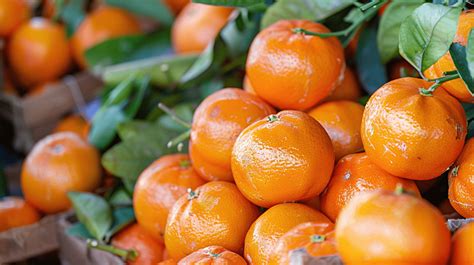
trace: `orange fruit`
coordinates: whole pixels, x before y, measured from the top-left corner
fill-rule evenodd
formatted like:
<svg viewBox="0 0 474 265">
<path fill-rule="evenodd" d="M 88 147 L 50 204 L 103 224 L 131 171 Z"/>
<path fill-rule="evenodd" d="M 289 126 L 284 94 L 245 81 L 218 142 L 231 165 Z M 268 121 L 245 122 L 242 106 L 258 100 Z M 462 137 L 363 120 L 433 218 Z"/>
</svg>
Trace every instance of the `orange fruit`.
<svg viewBox="0 0 474 265">
<path fill-rule="evenodd" d="M 66 117 L 60 121 L 57 125 L 54 130 L 55 133 L 60 132 L 72 132 L 83 138 L 83 139 L 87 141 L 88 134 L 89 128 L 89 122 L 86 120 L 80 115 L 76 114 L 73 114 Z"/>
<path fill-rule="evenodd" d="M 255 91 L 253 87 L 250 82 L 250 81 L 247 76 L 245 76 L 243 82 L 243 89 L 247 92 L 251 94 L 256 95 Z"/>
<path fill-rule="evenodd" d="M 12 35 L 7 50 L 7 55 L 13 72 L 21 83 L 26 87 L 30 87 L 58 79 L 68 71 L 71 63 L 71 56 L 68 42 L 64 28 L 60 25 L 46 19 L 37 17 L 32 19 L 27 23 L 22 24 Z"/>
<path fill-rule="evenodd" d="M 40 219 L 40 215 L 38 211 L 24 200 L 19 197 L 5 197 L 0 199 L 0 232 L 2 232 L 14 228 L 29 225 L 38 222 Z"/>
<path fill-rule="evenodd" d="M 246 233 L 259 214 L 258 208 L 245 199 L 235 185 L 229 182 L 217 181 L 212 181 L 181 197 L 175 204 L 170 212 L 165 230 L 165 243 L 169 256 L 177 259 L 182 258 L 197 250 L 208 246 L 217 245 L 237 253 L 241 253 L 244 246 L 244 241 Z"/>
<path fill-rule="evenodd" d="M 306 113 L 298 111 L 282 111 L 254 123 L 245 129 L 236 140 L 232 153 L 232 171 L 236 184 L 245 196 L 255 204 L 267 208 L 280 203 L 308 199 L 320 194 L 328 183 L 334 166 L 334 151 L 329 137 L 322 126 L 314 119 Z"/>
<path fill-rule="evenodd" d="M 179 262 L 174 259 L 167 259 L 163 261 L 158 263 L 157 265 L 177 265 L 178 263 Z"/>
<path fill-rule="evenodd" d="M 464 225 L 459 229 L 455 232 L 452 238 L 451 253 L 450 265 L 457 265 L 474 264 L 474 222 L 471 222 Z"/>
<path fill-rule="evenodd" d="M 133 198 L 135 215 L 138 223 L 152 235 L 156 237 L 163 235 L 167 220 L 168 214 L 176 201 L 182 196 L 186 194 L 187 189 L 195 189 L 205 183 L 191 166 L 188 155 L 184 154 L 175 154 L 163 156 L 154 162 L 141 173 L 135 186 Z"/>
<path fill-rule="evenodd" d="M 269 264 L 279 265 L 290 264 L 290 252 L 297 249 L 304 249 L 306 253 L 313 257 L 332 255 L 337 253 L 334 234 L 334 224 L 326 222 L 321 223 L 313 222 L 309 222 L 298 225 L 283 235 L 277 242 L 275 249 L 271 258 Z"/>
<path fill-rule="evenodd" d="M 42 2 L 43 4 L 41 12 L 42 16 L 48 18 L 53 18 L 54 15 L 55 17 L 57 10 L 56 12 L 56 7 L 54 1 L 56 0 L 43 0 Z M 65 4 L 70 0 L 64 0 L 64 4 Z"/>
<path fill-rule="evenodd" d="M 50 214 L 60 212 L 68 209 L 71 205 L 66 194 L 71 191 L 92 191 L 99 186 L 101 177 L 100 157 L 98 151 L 74 133 L 66 132 L 51 134 L 39 141 L 28 155 L 23 163 L 21 175 L 21 182 L 22 190 L 26 200 L 32 205 L 43 212 Z"/>
<path fill-rule="evenodd" d="M 426 180 L 434 178 L 442 174 L 456 159 L 462 150 L 465 140 L 467 127 L 466 116 L 461 104 L 454 98 L 441 89 L 437 89 L 431 96 L 426 96 L 420 93 L 421 88 L 428 89 L 431 84 L 421 79 L 407 77 L 394 80 L 384 85 L 373 94 L 366 105 L 363 117 L 361 132 L 362 139 L 365 150 L 372 162 L 384 170 L 393 175 L 416 180 Z"/>
<path fill-rule="evenodd" d="M 459 18 L 457 30 L 453 42 L 458 43 L 464 46 L 468 45 L 467 44 L 467 39 L 471 30 L 473 29 L 474 25 L 474 13 L 471 9 L 462 13 Z M 474 95 L 470 93 L 465 84 L 460 78 L 443 83 L 442 87 L 452 95 L 460 100 L 464 102 L 470 103 L 474 103 Z M 449 51 L 442 57 L 433 65 L 424 72 L 424 75 L 429 78 L 437 78 L 442 77 L 444 72 L 448 72 L 450 71 L 457 70 L 455 66 Z"/>
<path fill-rule="evenodd" d="M 418 77 L 419 75 L 416 69 L 412 66 L 406 61 L 402 59 L 398 59 L 398 60 L 393 61 L 388 65 L 389 71 L 389 76 L 390 80 L 398 79 L 404 77 Z M 407 75 L 408 76 L 403 76 L 403 75 Z"/>
<path fill-rule="evenodd" d="M 459 158 L 449 173 L 449 200 L 454 209 L 461 215 L 466 218 L 474 218 L 474 139 L 470 138 L 467 142 Z"/>
<path fill-rule="evenodd" d="M 135 260 L 131 261 L 127 261 L 127 265 L 154 265 L 163 260 L 164 246 L 162 242 L 152 236 L 144 229 L 139 225 L 135 223 L 125 228 L 112 238 L 112 245 L 119 248 L 127 250 L 135 250 L 138 255 Z"/>
<path fill-rule="evenodd" d="M 274 109 L 259 98 L 240 89 L 230 88 L 217 91 L 206 98 L 195 111 L 193 119 L 190 139 L 189 152 L 193 166 L 200 176 L 209 181 L 216 180 L 233 181 L 231 169 L 231 154 L 232 148 L 236 139 L 243 129 L 254 122 L 261 119 L 270 114 L 275 113 Z"/>
<path fill-rule="evenodd" d="M 86 50 L 100 43 L 113 38 L 129 35 L 137 34 L 141 32 L 139 24 L 133 15 L 125 10 L 108 6 L 103 6 L 89 13 L 81 23 L 75 32 L 71 40 L 71 44 L 73 52 L 74 58 L 81 68 L 86 68 L 87 64 L 85 60 L 84 54 Z"/>
<path fill-rule="evenodd" d="M 7 69 L 3 69 L 3 77 L 2 75 L 3 81 L 2 87 L 0 90 L 2 92 L 9 95 L 18 95 L 18 92 L 14 86 L 8 71 L 5 70 Z"/>
<path fill-rule="evenodd" d="M 255 37 L 249 51 L 246 66 L 246 73 L 258 96 L 279 109 L 288 109 L 305 110 L 313 106 L 331 94 L 342 78 L 345 66 L 344 54 L 342 46 L 336 37 L 322 38 L 293 32 L 296 28 L 301 28 L 314 32 L 326 33 L 330 31 L 324 25 L 306 20 L 281 20 L 263 30 Z"/>
<path fill-rule="evenodd" d="M 300 202 L 314 209 L 319 210 L 320 210 L 320 196 L 317 196 L 309 199 L 303 200 Z"/>
<path fill-rule="evenodd" d="M 30 8 L 27 1 L 23 0 L 2 0 L 0 3 L 0 37 L 9 37 L 21 24 L 29 19 L 30 15 Z"/>
<path fill-rule="evenodd" d="M 321 211 L 329 217 L 332 221 L 336 220 L 340 212 L 354 196 L 363 191 L 371 191 L 380 189 L 393 191 L 398 185 L 402 185 L 404 189 L 420 197 L 420 194 L 414 181 L 400 178 L 392 175 L 384 171 L 371 162 L 365 153 L 346 155 L 337 163 L 330 182 L 321 196 Z"/>
<path fill-rule="evenodd" d="M 190 0 L 164 0 L 164 2 L 168 7 L 174 14 L 178 14 L 184 7 L 190 3 Z"/>
<path fill-rule="evenodd" d="M 324 128 L 331 139 L 334 149 L 336 161 L 346 155 L 361 151 L 363 150 L 363 147 L 360 132 L 362 117 L 364 111 L 364 107 L 358 103 L 344 100 L 345 101 L 335 101 L 327 102 L 317 106 L 308 112 L 308 114 L 317 120 Z"/>
<path fill-rule="evenodd" d="M 175 52 L 179 54 L 190 53 L 200 53 L 207 47 L 209 43 L 213 42 L 218 33 L 226 24 L 230 15 L 234 9 L 229 7 L 206 5 L 204 4 L 190 3 L 184 7 L 184 8 L 175 20 L 172 26 L 172 44 Z"/>
<path fill-rule="evenodd" d="M 362 95 L 362 90 L 355 74 L 349 67 L 345 67 L 344 76 L 341 82 L 328 97 L 323 100 L 325 101 L 348 100 L 357 102 Z"/>
<path fill-rule="evenodd" d="M 348 265 L 355 264 L 359 265 L 380 264 L 424 264 L 439 265 L 444 264 L 448 261 L 450 250 L 450 233 L 446 226 L 442 214 L 432 205 L 420 198 L 406 194 L 382 190 L 362 193 L 353 198 L 342 210 L 336 223 L 336 241 L 338 252 L 343 262 Z"/>
<path fill-rule="evenodd" d="M 284 203 L 272 207 L 262 214 L 252 225 L 247 233 L 245 240 L 245 257 L 250 264 L 258 265 L 269 264 L 270 259 L 274 254 L 273 252 L 280 237 L 296 226 L 302 223 L 310 222 L 325 223 L 332 224 L 332 222 L 324 215 L 318 211 L 311 208 L 305 205 L 296 203 Z"/>
<path fill-rule="evenodd" d="M 224 248 L 219 246 L 211 246 L 198 250 L 192 253 L 179 261 L 177 265 L 192 265 L 196 264 L 205 265 L 212 265 L 216 264 L 223 265 L 247 265 L 246 261 L 239 255 Z"/>
</svg>

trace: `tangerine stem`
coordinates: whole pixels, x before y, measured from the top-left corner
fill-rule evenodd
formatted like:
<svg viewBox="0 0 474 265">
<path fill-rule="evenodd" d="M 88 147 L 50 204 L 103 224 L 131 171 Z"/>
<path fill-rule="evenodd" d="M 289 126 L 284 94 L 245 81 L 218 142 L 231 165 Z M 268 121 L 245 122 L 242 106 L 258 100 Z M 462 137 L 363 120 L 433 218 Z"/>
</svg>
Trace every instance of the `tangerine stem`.
<svg viewBox="0 0 474 265">
<path fill-rule="evenodd" d="M 327 236 L 321 235 L 312 235 L 311 238 L 311 242 L 314 243 L 320 243 L 325 241 L 326 237 Z"/>
<path fill-rule="evenodd" d="M 189 167 L 191 164 L 192 163 L 188 160 L 181 160 L 179 163 L 180 167 L 185 169 Z"/>
<path fill-rule="evenodd" d="M 191 124 L 178 116 L 175 111 L 174 111 L 170 108 L 164 104 L 160 102 L 159 104 L 158 102 L 158 108 L 159 108 L 167 114 L 176 122 L 184 127 L 189 128 L 191 128 Z"/>
<path fill-rule="evenodd" d="M 273 114 L 271 116 L 270 114 L 267 118 L 270 123 L 274 122 L 279 120 L 279 117 L 277 115 Z"/>
<path fill-rule="evenodd" d="M 429 89 L 421 88 L 419 90 L 420 94 L 424 96 L 432 96 L 432 93 L 440 86 L 444 83 L 455 79 L 460 78 L 459 73 L 456 72 L 455 74 L 446 75 L 442 77 L 435 79 L 429 79 L 426 81 L 433 82 L 435 83 L 428 88 Z"/>
<path fill-rule="evenodd" d="M 188 200 L 191 200 L 197 198 L 199 194 L 198 192 L 194 191 L 190 188 L 187 189 L 188 197 L 187 195 Z"/>
<path fill-rule="evenodd" d="M 125 261 L 134 261 L 138 256 L 138 255 L 137 251 L 133 249 L 127 250 L 119 248 L 109 245 L 101 244 L 96 240 L 91 239 L 87 239 L 87 246 L 90 248 L 96 249 L 107 252 L 111 253 L 120 257 Z"/>
<path fill-rule="evenodd" d="M 403 188 L 403 184 L 399 183 L 397 183 L 396 186 L 394 193 L 397 195 L 400 195 L 405 193 L 405 189 Z"/>
<path fill-rule="evenodd" d="M 184 132 L 171 140 L 167 143 L 167 147 L 170 148 L 174 147 L 174 146 L 178 145 L 189 138 L 190 136 L 191 130 L 188 130 Z"/>
</svg>

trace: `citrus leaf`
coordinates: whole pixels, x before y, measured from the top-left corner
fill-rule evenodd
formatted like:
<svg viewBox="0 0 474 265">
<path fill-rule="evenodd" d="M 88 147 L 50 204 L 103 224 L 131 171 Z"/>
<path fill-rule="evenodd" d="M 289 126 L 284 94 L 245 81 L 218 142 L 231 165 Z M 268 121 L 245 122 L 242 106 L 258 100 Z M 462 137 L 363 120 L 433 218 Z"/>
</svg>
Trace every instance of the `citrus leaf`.
<svg viewBox="0 0 474 265">
<path fill-rule="evenodd" d="M 69 192 L 67 197 L 71 200 L 75 213 L 79 220 L 85 227 L 90 234 L 97 240 L 102 241 L 105 235 L 111 226 L 113 221 L 111 208 L 105 199 L 99 196 L 95 195 L 91 193 L 79 192 Z"/>
<path fill-rule="evenodd" d="M 465 47 L 458 43 L 453 43 L 450 48 L 450 53 L 452 57 L 453 61 L 460 76 L 463 81 L 471 94 L 474 95 L 474 79 L 473 81 L 474 73 L 474 62 L 472 57 L 470 63 L 469 60 L 466 47 Z"/>
<path fill-rule="evenodd" d="M 114 206 L 132 205 L 132 199 L 131 197 L 124 188 L 118 188 L 118 189 L 114 191 L 108 200 L 111 205 Z"/>
<path fill-rule="evenodd" d="M 131 207 L 120 207 L 114 209 L 112 215 L 113 213 L 113 217 L 114 221 L 112 225 L 110 230 L 106 233 L 105 238 L 105 242 L 109 242 L 113 235 L 114 235 L 128 225 L 135 221 L 135 217 L 133 208 Z"/>
<path fill-rule="evenodd" d="M 401 0 L 391 3 L 386 9 L 381 18 L 377 35 L 377 46 L 383 63 L 386 63 L 399 55 L 399 51 L 398 47 L 400 27 L 404 19 L 413 13 L 414 10 L 425 2 L 422 0 Z"/>
<path fill-rule="evenodd" d="M 351 5 L 355 1 L 349 0 L 279 0 L 268 8 L 263 17 L 261 28 L 265 28 L 280 20 L 293 19 L 305 19 L 317 21 L 323 20 Z"/>
<path fill-rule="evenodd" d="M 59 11 L 59 16 L 66 26 L 66 30 L 68 37 L 72 36 L 81 23 L 84 19 L 86 15 L 86 0 L 71 0 L 66 2 Z"/>
<path fill-rule="evenodd" d="M 85 226 L 82 223 L 78 222 L 67 228 L 66 233 L 71 236 L 79 237 L 85 239 L 92 239 L 93 237 L 87 230 Z"/>
<path fill-rule="evenodd" d="M 382 64 L 380 56 L 378 53 L 376 40 L 377 34 L 375 25 L 371 25 L 363 30 L 360 36 L 355 56 L 355 60 L 358 76 L 365 91 L 370 94 L 374 92 L 380 87 L 387 82 L 387 75 L 385 66 Z"/>
<path fill-rule="evenodd" d="M 160 22 L 165 25 L 171 25 L 174 19 L 172 13 L 164 2 L 163 0 L 141 0 L 137 1 L 133 0 L 106 0 L 107 5 L 116 6 L 125 9 L 136 14 L 146 16 L 154 19 Z"/>
<path fill-rule="evenodd" d="M 227 6 L 244 7 L 248 7 L 253 6 L 259 4 L 264 4 L 266 0 L 193 0 L 194 3 L 199 3 L 211 5 Z"/>
<path fill-rule="evenodd" d="M 127 120 L 122 106 L 114 105 L 101 108 L 94 116 L 92 123 L 91 130 L 88 137 L 89 142 L 99 149 L 104 150 L 114 139 L 116 135 L 116 129 L 117 125 Z"/>
<path fill-rule="evenodd" d="M 449 50 L 450 45 L 454 37 L 456 30 L 459 16 L 462 9 L 459 7 L 454 8 L 430 3 L 425 3 L 419 7 L 409 16 L 404 20 L 400 28 L 399 41 L 399 51 L 402 56 L 419 71 L 423 72 L 432 65 Z"/>
</svg>

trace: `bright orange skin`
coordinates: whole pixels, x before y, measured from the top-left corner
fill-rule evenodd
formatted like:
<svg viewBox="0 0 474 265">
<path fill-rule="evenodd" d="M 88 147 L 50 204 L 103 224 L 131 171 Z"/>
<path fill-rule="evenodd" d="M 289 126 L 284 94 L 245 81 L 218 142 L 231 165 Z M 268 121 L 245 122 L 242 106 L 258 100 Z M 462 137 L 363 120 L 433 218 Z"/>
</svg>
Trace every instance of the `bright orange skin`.
<svg viewBox="0 0 474 265">
<path fill-rule="evenodd" d="M 26 0 L 2 0 L 0 3 L 0 37 L 9 37 L 23 22 L 27 21 L 30 16 L 30 8 Z"/>
<path fill-rule="evenodd" d="M 163 260 L 163 256 L 164 248 L 163 242 L 157 239 L 152 236 L 144 229 L 140 225 L 135 223 L 127 227 L 112 238 L 112 245 L 119 248 L 123 249 L 128 250 L 134 249 L 138 254 L 137 258 L 133 261 L 127 261 L 127 265 L 155 265 L 159 262 Z"/>
<path fill-rule="evenodd" d="M 362 90 L 360 85 L 354 72 L 350 68 L 346 67 L 344 73 L 344 77 L 342 80 L 341 84 L 337 86 L 334 90 L 328 97 L 323 100 L 328 101 L 345 100 L 356 101 L 362 96 Z"/>
<path fill-rule="evenodd" d="M 243 89 L 247 92 L 251 94 L 256 95 L 256 93 L 251 83 L 250 82 L 250 81 L 247 76 L 245 76 L 243 82 Z"/>
<path fill-rule="evenodd" d="M 56 80 L 68 71 L 71 64 L 71 55 L 64 27 L 49 20 L 42 18 L 33 18 L 27 23 L 22 24 L 12 35 L 7 50 L 9 60 L 12 70 L 18 79 L 24 86 L 29 87 Z"/>
<path fill-rule="evenodd" d="M 87 139 L 89 131 L 89 123 L 81 116 L 76 114 L 74 115 L 70 115 L 65 118 L 58 123 L 54 130 L 55 133 L 60 132 L 72 132 L 83 138 L 83 139 L 87 141 Z"/>
<path fill-rule="evenodd" d="M 306 110 L 330 95 L 335 88 L 341 82 L 345 66 L 344 54 L 343 49 L 338 39 L 334 37 L 322 39 L 316 36 L 311 36 L 292 32 L 296 28 L 301 28 L 311 31 L 325 33 L 330 32 L 324 25 L 306 20 L 281 20 L 261 31 L 255 38 L 250 48 L 246 65 L 246 73 L 258 96 L 279 109 L 285 109 Z"/>
<path fill-rule="evenodd" d="M 461 215 L 466 218 L 474 218 L 474 139 L 470 138 L 467 142 L 462 153 L 449 173 L 449 195 L 448 193 L 449 200 L 454 209 Z"/>
<path fill-rule="evenodd" d="M 412 66 L 406 61 L 402 59 L 400 59 L 392 62 L 388 65 L 389 71 L 389 76 L 390 80 L 392 80 L 402 78 L 402 74 L 405 72 L 408 76 L 409 77 L 418 77 L 419 75 L 416 69 Z"/>
<path fill-rule="evenodd" d="M 5 197 L 0 200 L 0 232 L 2 232 L 14 228 L 29 225 L 35 223 L 39 221 L 41 217 L 39 212 L 20 197 Z"/>
<path fill-rule="evenodd" d="M 252 225 L 247 233 L 245 240 L 245 258 L 250 264 L 259 265 L 269 264 L 270 258 L 274 255 L 273 252 L 280 237 L 299 224 L 308 222 L 325 223 L 333 224 L 324 214 L 305 205 L 296 203 L 284 203 L 272 207 L 262 214 Z"/>
<path fill-rule="evenodd" d="M 194 53 L 200 53 L 213 41 L 219 32 L 226 24 L 230 15 L 234 9 L 229 7 L 206 5 L 204 4 L 188 3 L 174 21 L 172 28 L 172 42 L 174 49 L 177 54 Z"/>
<path fill-rule="evenodd" d="M 320 256 L 333 255 L 337 253 L 334 234 L 334 224 L 326 222 L 321 223 L 313 222 L 309 222 L 298 225 L 283 235 L 277 242 L 275 249 L 271 258 L 269 264 L 274 265 L 290 265 L 290 252 L 294 250 L 303 248 L 311 256 L 316 257 Z M 315 241 L 318 236 L 325 237 L 320 241 Z"/>
<path fill-rule="evenodd" d="M 216 180 L 233 181 L 231 169 L 231 156 L 232 148 L 236 139 L 243 130 L 252 123 L 261 119 L 275 112 L 273 108 L 255 95 L 252 95 L 240 89 L 232 88 L 226 88 L 218 91 L 209 96 L 199 105 L 194 114 L 190 138 L 189 153 L 195 169 L 201 177 L 209 181 Z"/>
<path fill-rule="evenodd" d="M 84 54 L 87 49 L 107 40 L 121 36 L 137 34 L 141 32 L 139 24 L 135 17 L 125 10 L 113 7 L 103 6 L 91 12 L 82 22 L 75 32 L 71 40 L 71 45 L 75 61 L 83 68 L 87 67 Z"/>
<path fill-rule="evenodd" d="M 397 194 L 387 191 L 373 191 L 359 194 L 352 199 L 342 210 L 336 224 L 336 243 L 339 254 L 344 264 L 370 265 L 377 264 L 400 265 L 419 264 L 442 265 L 448 261 L 450 250 L 450 233 L 445 224 L 445 220 L 440 212 L 433 206 L 424 200 L 408 194 Z"/>
<path fill-rule="evenodd" d="M 432 179 L 442 174 L 456 159 L 462 150 L 466 135 L 466 115 L 460 103 L 442 89 L 438 89 L 430 96 L 421 95 L 418 89 L 423 88 L 427 89 L 431 84 L 420 79 L 407 77 L 391 81 L 380 88 L 373 94 L 366 105 L 363 118 L 361 132 L 363 144 L 367 154 L 374 164 L 393 175 L 416 180 L 425 180 Z"/>
<path fill-rule="evenodd" d="M 218 181 L 212 181 L 196 189 L 194 196 L 190 193 L 180 198 L 175 204 L 170 212 L 168 219 L 164 237 L 167 250 L 170 257 L 178 259 L 182 258 L 197 250 L 209 246 L 218 245 L 237 253 L 242 253 L 244 245 L 245 236 L 249 228 L 259 215 L 258 208 L 247 201 L 234 184 L 228 182 Z"/>
<path fill-rule="evenodd" d="M 51 214 L 67 210 L 71 205 L 67 196 L 68 191 L 76 191 L 91 192 L 99 186 L 101 178 L 101 169 L 99 152 L 92 146 L 75 134 L 70 132 L 62 132 L 53 134 L 44 138 L 37 143 L 27 157 L 23 164 L 21 176 L 21 182 L 22 190 L 26 200 L 32 205 L 43 212 Z"/>
<path fill-rule="evenodd" d="M 142 172 L 138 180 L 134 190 L 134 209 L 137 222 L 151 234 L 156 237 L 160 237 L 163 235 L 169 212 L 175 203 L 181 196 L 185 195 L 188 188 L 195 189 L 205 183 L 198 175 L 190 164 L 188 155 L 184 154 L 173 154 L 164 156 L 155 161 Z M 189 163 L 185 166 L 181 163 Z"/>
<path fill-rule="evenodd" d="M 176 265 L 179 263 L 174 259 L 167 259 L 163 261 L 158 263 L 157 265 Z"/>
<path fill-rule="evenodd" d="M 474 222 L 469 222 L 471 223 L 466 224 L 456 231 L 452 238 L 451 252 L 450 265 L 457 265 L 474 264 Z"/>
<path fill-rule="evenodd" d="M 336 161 L 346 155 L 361 151 L 363 150 L 362 140 L 360 134 L 361 123 L 364 110 L 364 107 L 358 103 L 350 101 L 331 101 L 318 106 L 308 112 L 308 114 L 317 120 L 324 128 L 331 139 L 334 149 Z"/>
<path fill-rule="evenodd" d="M 232 153 L 232 170 L 235 182 L 246 198 L 257 205 L 267 208 L 280 203 L 309 199 L 320 194 L 328 183 L 334 166 L 334 151 L 329 137 L 322 126 L 308 114 L 298 111 L 283 111 L 273 116 L 277 120 L 271 121 L 269 117 L 253 123 L 242 132 L 235 143 Z"/>
<path fill-rule="evenodd" d="M 169 7 L 174 14 L 178 14 L 184 7 L 190 3 L 190 0 L 164 0 L 165 4 Z"/>
<path fill-rule="evenodd" d="M 465 11 L 460 15 L 458 23 L 457 31 L 453 41 L 455 43 L 459 43 L 464 46 L 468 45 L 467 44 L 467 39 L 472 28 L 474 28 L 474 13 L 471 9 L 467 11 Z M 460 100 L 464 102 L 470 103 L 474 103 L 474 95 L 471 94 L 462 80 L 460 78 L 453 80 L 449 81 L 442 84 L 442 87 L 452 95 Z M 444 72 L 448 72 L 450 71 L 457 70 L 455 66 L 449 51 L 437 61 L 437 62 L 424 72 L 424 75 L 429 78 L 437 78 L 442 77 Z"/>
<path fill-rule="evenodd" d="M 330 182 L 321 196 L 321 211 L 329 217 L 333 221 L 335 222 L 340 212 L 349 201 L 360 192 L 378 190 L 380 189 L 392 191 L 396 188 L 399 183 L 403 188 L 417 196 L 420 197 L 420 193 L 414 181 L 400 178 L 392 175 L 384 171 L 371 162 L 365 153 L 347 155 L 337 163 Z"/>
<path fill-rule="evenodd" d="M 241 256 L 222 247 L 218 246 L 210 246 L 205 248 L 204 248 L 194 252 L 179 261 L 177 265 L 238 265 L 246 265 L 247 263 Z"/>
</svg>

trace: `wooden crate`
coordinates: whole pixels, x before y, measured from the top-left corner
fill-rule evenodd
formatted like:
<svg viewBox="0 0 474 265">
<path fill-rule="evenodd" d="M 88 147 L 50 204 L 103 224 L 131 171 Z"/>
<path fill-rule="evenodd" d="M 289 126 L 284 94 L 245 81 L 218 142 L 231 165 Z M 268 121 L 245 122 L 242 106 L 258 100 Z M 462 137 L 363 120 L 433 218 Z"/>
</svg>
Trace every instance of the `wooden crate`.
<svg viewBox="0 0 474 265">
<path fill-rule="evenodd" d="M 96 97 L 102 87 L 102 82 L 91 74 L 86 72 L 82 72 L 77 74 L 63 78 L 61 82 L 53 83 L 47 85 L 44 91 L 30 95 L 21 98 L 16 96 L 10 95 L 0 94 L 0 120 L 8 122 L 13 129 L 13 148 L 19 152 L 26 153 L 31 149 L 35 142 L 50 133 L 60 119 L 66 115 L 81 107 L 86 103 Z"/>
</svg>

